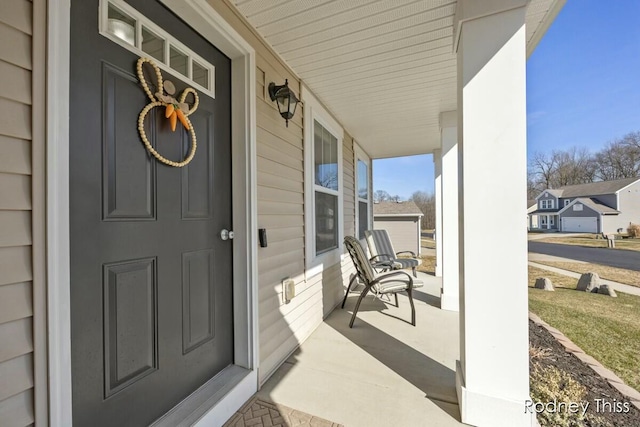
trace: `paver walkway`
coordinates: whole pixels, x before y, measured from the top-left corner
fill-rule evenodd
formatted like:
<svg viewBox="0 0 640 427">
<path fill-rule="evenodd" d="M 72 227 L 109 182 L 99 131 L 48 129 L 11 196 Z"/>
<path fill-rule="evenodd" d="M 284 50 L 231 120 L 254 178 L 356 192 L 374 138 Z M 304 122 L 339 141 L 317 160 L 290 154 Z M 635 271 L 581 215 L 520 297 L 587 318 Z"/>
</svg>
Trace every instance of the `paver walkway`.
<svg viewBox="0 0 640 427">
<path fill-rule="evenodd" d="M 332 422 L 288 407 L 263 400 L 254 397 L 247 402 L 223 427 L 315 427 L 345 427 Z"/>
</svg>

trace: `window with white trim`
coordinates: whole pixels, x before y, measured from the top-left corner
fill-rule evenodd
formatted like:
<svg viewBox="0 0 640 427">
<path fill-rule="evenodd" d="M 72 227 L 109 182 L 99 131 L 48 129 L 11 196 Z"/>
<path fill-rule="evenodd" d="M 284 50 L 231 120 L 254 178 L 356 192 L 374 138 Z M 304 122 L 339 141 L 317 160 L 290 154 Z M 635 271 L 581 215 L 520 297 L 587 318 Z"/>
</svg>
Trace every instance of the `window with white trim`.
<svg viewBox="0 0 640 427">
<path fill-rule="evenodd" d="M 555 215 L 552 215 L 548 218 L 550 219 L 550 223 L 548 223 L 552 226 L 555 225 Z"/>
<path fill-rule="evenodd" d="M 358 239 L 364 239 L 364 231 L 371 228 L 370 207 L 371 192 L 370 189 L 370 158 L 356 145 L 354 145 L 355 161 L 355 189 L 356 211 L 356 231 Z"/>
<path fill-rule="evenodd" d="M 315 246 L 316 255 L 338 248 L 340 218 L 338 214 L 339 184 L 338 151 L 339 147 L 337 137 L 324 127 L 316 120 L 314 120 L 314 133 L 313 137 L 314 155 L 314 190 Z"/>
<path fill-rule="evenodd" d="M 343 208 L 343 167 L 342 163 L 343 129 L 331 116 L 308 90 L 303 85 L 301 95 L 304 107 L 305 195 L 305 221 L 306 231 L 305 236 L 307 269 L 325 264 L 331 265 L 340 261 L 342 253 L 344 231 Z M 308 270 L 306 274 L 317 274 L 315 270 Z"/>
<path fill-rule="evenodd" d="M 550 200 L 542 200 L 540 204 L 540 208 L 543 209 L 553 209 L 554 207 L 554 200 L 552 199 L 548 199 Z"/>
</svg>

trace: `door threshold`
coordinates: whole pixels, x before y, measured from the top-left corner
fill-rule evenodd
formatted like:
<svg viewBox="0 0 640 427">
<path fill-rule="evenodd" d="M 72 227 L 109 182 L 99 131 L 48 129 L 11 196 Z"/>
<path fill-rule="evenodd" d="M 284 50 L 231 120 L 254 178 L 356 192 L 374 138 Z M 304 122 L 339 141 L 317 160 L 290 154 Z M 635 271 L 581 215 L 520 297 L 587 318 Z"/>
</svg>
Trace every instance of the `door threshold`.
<svg viewBox="0 0 640 427">
<path fill-rule="evenodd" d="M 222 426 L 257 390 L 257 372 L 235 365 L 230 365 L 215 376 L 164 415 L 154 422 L 150 427 L 203 426 Z"/>
</svg>

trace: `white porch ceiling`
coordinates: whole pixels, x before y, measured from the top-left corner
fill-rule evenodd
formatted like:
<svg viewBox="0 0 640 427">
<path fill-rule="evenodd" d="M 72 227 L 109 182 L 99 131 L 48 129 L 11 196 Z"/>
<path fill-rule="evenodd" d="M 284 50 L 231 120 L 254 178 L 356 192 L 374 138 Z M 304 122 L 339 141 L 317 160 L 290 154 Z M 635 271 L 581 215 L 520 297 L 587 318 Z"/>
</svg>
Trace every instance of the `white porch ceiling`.
<svg viewBox="0 0 640 427">
<path fill-rule="evenodd" d="M 232 0 L 239 11 L 335 116 L 372 158 L 381 158 L 430 153 L 439 147 L 439 113 L 456 109 L 456 58 L 453 47 L 456 0 Z M 527 13 L 527 30 L 528 50 L 532 51 L 554 16 L 552 8 L 559 0 L 530 0 Z"/>
</svg>

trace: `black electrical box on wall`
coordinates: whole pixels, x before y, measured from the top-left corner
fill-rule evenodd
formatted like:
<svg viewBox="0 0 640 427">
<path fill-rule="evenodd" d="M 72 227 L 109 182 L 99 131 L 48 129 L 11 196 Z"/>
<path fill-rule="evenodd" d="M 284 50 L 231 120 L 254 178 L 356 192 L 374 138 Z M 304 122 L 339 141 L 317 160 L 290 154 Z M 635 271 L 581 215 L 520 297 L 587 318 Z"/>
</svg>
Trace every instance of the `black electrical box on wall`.
<svg viewBox="0 0 640 427">
<path fill-rule="evenodd" d="M 262 228 L 260 229 L 259 230 L 259 237 L 260 247 L 267 247 L 267 236 L 266 229 Z"/>
</svg>

